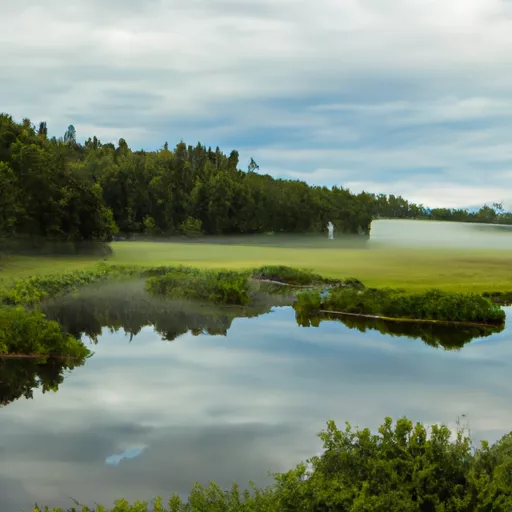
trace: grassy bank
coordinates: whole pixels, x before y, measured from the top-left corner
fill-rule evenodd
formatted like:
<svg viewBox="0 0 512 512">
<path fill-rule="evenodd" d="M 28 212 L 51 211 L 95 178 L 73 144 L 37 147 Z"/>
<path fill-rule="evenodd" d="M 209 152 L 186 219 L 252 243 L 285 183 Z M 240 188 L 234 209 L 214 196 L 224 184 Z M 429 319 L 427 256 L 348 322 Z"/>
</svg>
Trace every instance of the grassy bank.
<svg viewBox="0 0 512 512">
<path fill-rule="evenodd" d="M 114 254 L 106 260 L 107 264 L 138 266 L 155 266 L 181 264 L 202 268 L 223 268 L 232 269 L 253 268 L 266 265 L 285 265 L 301 268 L 308 268 L 322 276 L 339 279 L 355 276 L 369 286 L 378 288 L 387 287 L 419 291 L 436 288 L 448 291 L 505 292 L 512 290 L 512 276 L 509 251 L 492 250 L 442 249 L 352 248 L 334 247 L 335 248 L 252 246 L 239 244 L 142 242 L 116 242 L 111 244 Z M 53 274 L 94 268 L 103 258 L 87 256 L 67 256 L 49 257 L 7 256 L 0 264 L 0 281 L 7 282 L 30 276 Z"/>
<path fill-rule="evenodd" d="M 258 512 L 393 511 L 422 512 L 441 511 L 452 512 L 507 511 L 512 509 L 512 485 L 510 471 L 512 464 L 512 432 L 491 446 L 484 442 L 480 448 L 474 448 L 466 431 L 461 428 L 454 432 L 444 425 L 423 426 L 402 418 L 395 423 L 387 417 L 377 432 L 352 427 L 347 423 L 345 429 L 339 429 L 332 420 L 319 436 L 323 443 L 323 453 L 285 473 L 274 475 L 274 483 L 267 488 L 259 489 L 252 485 L 252 491 L 242 492 L 236 484 L 227 492 L 213 482 L 208 488 L 195 485 L 186 502 L 174 494 L 166 504 L 159 498 L 151 504 L 146 502 L 130 503 L 121 499 L 110 511 L 116 512 Z M 84 506 L 77 509 L 83 512 L 106 512 L 106 508 Z M 36 505 L 34 512 L 42 512 Z"/>
</svg>

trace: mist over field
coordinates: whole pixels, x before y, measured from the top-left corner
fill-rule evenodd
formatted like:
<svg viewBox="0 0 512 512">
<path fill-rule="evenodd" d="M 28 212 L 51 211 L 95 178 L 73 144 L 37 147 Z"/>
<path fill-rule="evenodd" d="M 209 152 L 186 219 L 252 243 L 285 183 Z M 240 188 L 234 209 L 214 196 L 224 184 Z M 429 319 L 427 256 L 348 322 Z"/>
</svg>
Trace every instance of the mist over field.
<svg viewBox="0 0 512 512">
<path fill-rule="evenodd" d="M 512 249 L 512 226 L 507 225 L 428 221 L 394 220 L 377 220 L 372 222 L 372 226 L 369 247 L 401 247 L 418 248 L 422 247 L 446 249 L 494 249 L 499 250 Z"/>
</svg>

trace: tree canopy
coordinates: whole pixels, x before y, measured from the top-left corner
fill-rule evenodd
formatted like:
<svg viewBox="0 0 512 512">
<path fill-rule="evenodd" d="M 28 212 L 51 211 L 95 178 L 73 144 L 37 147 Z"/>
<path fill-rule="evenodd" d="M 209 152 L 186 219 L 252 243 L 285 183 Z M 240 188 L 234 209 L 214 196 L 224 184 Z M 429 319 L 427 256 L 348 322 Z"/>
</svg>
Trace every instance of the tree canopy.
<svg viewBox="0 0 512 512">
<path fill-rule="evenodd" d="M 75 127 L 70 124 L 62 138 L 49 138 L 46 121 L 35 127 L 28 118 L 17 124 L 10 115 L 0 114 L 0 235 L 22 234 L 64 240 L 108 240 L 119 231 L 127 234 L 144 233 L 153 235 L 192 234 L 232 234 L 278 232 L 309 232 L 325 230 L 328 222 L 332 220 L 338 233 L 369 234 L 372 219 L 379 217 L 400 218 L 422 218 L 482 222 L 512 222 L 512 215 L 505 212 L 500 204 L 485 206 L 479 211 L 440 209 L 431 210 L 409 202 L 399 196 L 367 193 L 354 194 L 340 186 L 327 187 L 311 186 L 302 181 L 277 179 L 257 172 L 259 165 L 251 158 L 246 171 L 239 170 L 239 155 L 236 149 L 227 154 L 198 143 L 194 146 L 179 142 L 172 151 L 166 143 L 161 150 L 150 152 L 131 150 L 123 138 L 116 145 L 102 142 L 96 137 L 87 139 L 84 144 L 78 143 Z"/>
</svg>

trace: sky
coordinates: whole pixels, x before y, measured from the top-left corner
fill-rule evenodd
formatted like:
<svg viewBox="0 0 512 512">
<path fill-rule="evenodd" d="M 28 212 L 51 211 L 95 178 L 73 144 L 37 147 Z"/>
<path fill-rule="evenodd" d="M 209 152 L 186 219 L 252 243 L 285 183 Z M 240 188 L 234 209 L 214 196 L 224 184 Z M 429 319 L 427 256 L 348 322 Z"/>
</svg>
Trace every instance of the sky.
<svg viewBox="0 0 512 512">
<path fill-rule="evenodd" d="M 512 0 L 204 0 L 87 0 L 3 0 L 0 27 L 0 110 L 36 123 L 46 119 L 50 134 L 61 136 L 72 123 L 80 140 L 96 135 L 104 142 L 125 138 L 132 148 L 157 149 L 167 141 L 171 147 L 180 140 L 220 147 L 224 151 L 239 150 L 243 169 L 253 156 L 263 172 L 278 177 L 300 179 L 316 185 L 339 185 L 356 192 L 395 193 L 427 206 L 470 207 L 501 200 L 512 208 Z"/>
</svg>

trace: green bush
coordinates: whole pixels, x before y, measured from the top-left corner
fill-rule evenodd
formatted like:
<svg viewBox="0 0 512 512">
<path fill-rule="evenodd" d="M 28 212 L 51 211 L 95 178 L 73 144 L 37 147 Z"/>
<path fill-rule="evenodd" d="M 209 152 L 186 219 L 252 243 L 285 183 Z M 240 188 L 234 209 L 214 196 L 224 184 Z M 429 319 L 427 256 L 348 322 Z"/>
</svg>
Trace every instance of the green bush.
<svg viewBox="0 0 512 512">
<path fill-rule="evenodd" d="M 512 432 L 491 446 L 484 442 L 480 448 L 473 449 L 471 440 L 462 427 L 453 432 L 444 425 L 434 425 L 429 428 L 403 418 L 394 423 L 389 417 L 376 432 L 352 427 L 347 423 L 344 430 L 339 429 L 333 421 L 329 421 L 325 430 L 319 435 L 323 443 L 323 453 L 287 472 L 274 475 L 274 484 L 261 490 L 252 485 L 251 491 L 241 491 L 236 484 L 229 490 L 224 490 L 214 483 L 206 487 L 195 484 L 186 502 L 174 494 L 166 505 L 160 497 L 152 503 L 138 502 L 131 504 L 124 500 L 117 502 L 110 512 L 380 512 L 507 512 L 512 510 Z M 101 505 L 91 509 L 84 506 L 81 512 L 107 512 Z M 34 512 L 43 512 L 37 506 Z"/>
<path fill-rule="evenodd" d="M 51 355 L 81 358 L 88 356 L 90 351 L 78 340 L 72 336 L 63 332 L 57 322 L 47 320 L 42 313 L 35 311 L 27 311 L 22 308 L 0 308 L 0 354 L 23 354 L 47 356 Z"/>
<path fill-rule="evenodd" d="M 203 231 L 202 220 L 194 218 L 189 216 L 179 227 L 181 234 L 190 237 L 194 237 L 203 235 Z"/>
<path fill-rule="evenodd" d="M 478 294 L 446 292 L 434 290 L 416 294 L 406 294 L 400 291 L 389 289 L 356 289 L 348 287 L 337 287 L 330 290 L 317 308 L 318 300 L 311 297 L 317 292 L 311 292 L 307 294 L 299 294 L 296 308 L 306 313 L 316 311 L 323 310 L 397 318 L 459 322 L 484 323 L 503 323 L 506 315 L 499 305 L 495 304 L 489 299 Z"/>
<path fill-rule="evenodd" d="M 297 298 L 296 309 L 300 309 L 301 311 L 306 313 L 311 312 L 319 311 L 322 307 L 322 298 L 319 292 L 315 291 L 304 291 L 297 294 Z"/>
<path fill-rule="evenodd" d="M 241 305 L 246 304 L 250 301 L 248 275 L 247 273 L 231 271 L 213 271 L 189 269 L 171 271 L 161 276 L 148 277 L 147 284 L 148 291 L 176 298 L 184 298 L 206 300 L 216 303 Z"/>
</svg>

